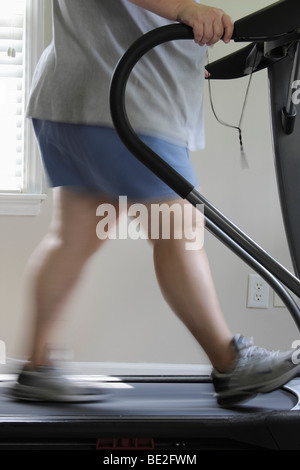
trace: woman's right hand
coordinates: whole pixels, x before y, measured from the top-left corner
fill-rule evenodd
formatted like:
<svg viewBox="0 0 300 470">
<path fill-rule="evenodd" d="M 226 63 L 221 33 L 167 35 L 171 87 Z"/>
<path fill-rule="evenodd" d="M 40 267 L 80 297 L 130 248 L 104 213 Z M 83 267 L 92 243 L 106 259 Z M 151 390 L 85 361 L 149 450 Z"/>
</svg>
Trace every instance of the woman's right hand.
<svg viewBox="0 0 300 470">
<path fill-rule="evenodd" d="M 234 28 L 234 24 L 231 18 L 221 9 L 197 3 L 193 0 L 129 0 L 130 2 L 171 20 L 186 24 L 193 28 L 195 42 L 200 45 L 213 45 L 221 39 L 226 43 L 230 42 Z"/>
<path fill-rule="evenodd" d="M 234 28 L 234 24 L 230 16 L 228 15 L 221 9 L 196 3 L 192 0 L 191 2 L 178 2 L 179 4 L 177 16 L 177 20 L 188 25 L 193 28 L 195 42 L 201 46 L 206 45 L 210 46 L 222 39 L 224 43 L 228 43 L 232 36 Z"/>
</svg>

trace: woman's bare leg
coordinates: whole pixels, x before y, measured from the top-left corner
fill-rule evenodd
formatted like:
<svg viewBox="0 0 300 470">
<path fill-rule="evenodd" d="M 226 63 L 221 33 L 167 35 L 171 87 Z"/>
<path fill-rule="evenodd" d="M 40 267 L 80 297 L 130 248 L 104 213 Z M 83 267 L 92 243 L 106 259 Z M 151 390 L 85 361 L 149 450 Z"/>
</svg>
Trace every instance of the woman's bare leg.
<svg viewBox="0 0 300 470">
<path fill-rule="evenodd" d="M 32 286 L 32 296 L 34 323 L 33 343 L 30 361 L 33 365 L 40 365 L 46 362 L 47 347 L 53 330 L 61 316 L 64 306 L 76 286 L 86 262 L 102 245 L 104 241 L 99 239 L 96 234 L 96 210 L 99 204 L 107 202 L 95 196 L 57 187 L 54 191 L 54 205 L 52 222 L 48 233 L 33 255 L 29 264 L 30 278 Z M 116 204 L 116 214 L 118 209 Z"/>
<path fill-rule="evenodd" d="M 230 343 L 233 336 L 225 320 L 220 307 L 206 254 L 203 247 L 195 247 L 195 249 L 187 249 L 187 243 L 191 242 L 184 237 L 184 233 L 196 233 L 196 217 L 189 219 L 192 226 L 185 226 L 186 232 L 182 231 L 183 236 L 175 240 L 174 231 L 168 239 L 162 238 L 162 228 L 159 238 L 151 240 L 153 245 L 154 263 L 157 278 L 164 297 L 176 315 L 180 318 L 196 339 L 206 353 L 214 367 L 221 371 L 227 370 L 234 359 L 234 353 Z M 181 205 L 182 215 L 187 202 L 182 200 L 168 201 L 168 206 Z M 148 205 L 148 213 L 151 214 L 151 205 Z M 148 228 L 152 229 L 153 219 Z M 193 211 L 198 210 L 193 207 Z"/>
</svg>

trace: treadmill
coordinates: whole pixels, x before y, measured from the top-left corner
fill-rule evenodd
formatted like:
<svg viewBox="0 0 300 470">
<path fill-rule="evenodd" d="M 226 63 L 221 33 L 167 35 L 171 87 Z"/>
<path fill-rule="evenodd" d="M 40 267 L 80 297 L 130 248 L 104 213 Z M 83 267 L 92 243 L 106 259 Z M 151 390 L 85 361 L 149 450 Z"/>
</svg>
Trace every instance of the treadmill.
<svg viewBox="0 0 300 470">
<path fill-rule="evenodd" d="M 91 404 L 26 403 L 13 401 L 0 395 L 0 450 L 87 450 L 114 455 L 127 452 L 152 454 L 166 452 L 193 457 L 198 450 L 300 450 L 300 378 L 295 378 L 281 389 L 265 395 L 261 394 L 243 404 L 230 408 L 221 408 L 217 404 L 209 375 L 145 375 L 109 377 L 91 377 L 77 376 L 78 381 L 93 381 L 94 385 L 108 390 L 109 394 L 102 402 Z M 132 153 L 182 197 L 194 205 L 203 204 L 207 229 L 266 280 L 283 301 L 294 320 L 296 327 L 300 330 L 300 311 L 291 293 L 300 298 L 300 218 L 297 211 L 300 201 L 299 175 L 300 171 L 300 121 L 290 88 L 299 77 L 300 5 L 299 0 L 281 0 L 236 22 L 233 41 L 249 43 L 238 51 L 207 66 L 212 79 L 235 79 L 268 68 L 271 116 L 278 188 L 288 243 L 295 273 L 288 271 L 228 219 L 157 155 L 141 142 L 132 128 L 126 114 L 125 101 L 126 83 L 135 64 L 151 49 L 171 40 L 193 40 L 192 28 L 181 24 L 172 24 L 152 31 L 138 39 L 121 59 L 112 78 L 110 99 L 112 118 L 120 137 Z M 0 389 L 10 384 L 12 376 L 1 376 Z M 197 463 L 192 459 L 185 463 Z"/>
</svg>

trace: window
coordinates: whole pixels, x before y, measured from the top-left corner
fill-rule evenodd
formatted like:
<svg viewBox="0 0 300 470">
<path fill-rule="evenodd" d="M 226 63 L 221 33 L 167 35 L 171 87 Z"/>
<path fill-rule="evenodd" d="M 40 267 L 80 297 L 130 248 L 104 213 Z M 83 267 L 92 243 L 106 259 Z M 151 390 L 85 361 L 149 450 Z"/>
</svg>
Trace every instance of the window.
<svg viewBox="0 0 300 470">
<path fill-rule="evenodd" d="M 40 203 L 44 199 L 43 190 L 43 174 L 30 122 L 25 117 L 25 108 L 33 71 L 43 48 L 44 38 L 43 30 L 44 18 L 43 0 L 0 0 L 0 127 L 1 131 L 0 146 L 0 214 L 34 215 L 39 212 Z"/>
</svg>

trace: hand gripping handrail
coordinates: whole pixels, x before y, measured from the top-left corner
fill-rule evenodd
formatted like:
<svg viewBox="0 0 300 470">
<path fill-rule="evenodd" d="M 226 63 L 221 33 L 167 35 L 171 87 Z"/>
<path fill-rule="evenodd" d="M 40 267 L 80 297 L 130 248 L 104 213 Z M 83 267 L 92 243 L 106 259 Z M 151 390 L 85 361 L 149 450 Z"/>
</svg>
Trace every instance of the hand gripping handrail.
<svg viewBox="0 0 300 470">
<path fill-rule="evenodd" d="M 118 63 L 111 81 L 110 96 L 110 106 L 113 123 L 120 138 L 133 155 L 162 180 L 182 198 L 188 200 L 193 206 L 204 205 L 204 215 L 207 229 L 265 279 L 286 305 L 300 331 L 300 311 L 296 303 L 288 291 L 288 289 L 300 298 L 300 281 L 227 218 L 203 196 L 186 180 L 159 156 L 140 140 L 130 123 L 127 115 L 125 103 L 126 87 L 129 77 L 134 67 L 143 56 L 152 49 L 166 42 L 176 40 L 192 40 L 194 36 L 191 28 L 182 24 L 172 24 L 153 30 L 139 38 L 125 53 Z M 294 3 L 294 0 L 284 0 L 289 4 Z M 285 3 L 278 1 L 275 5 Z"/>
</svg>

